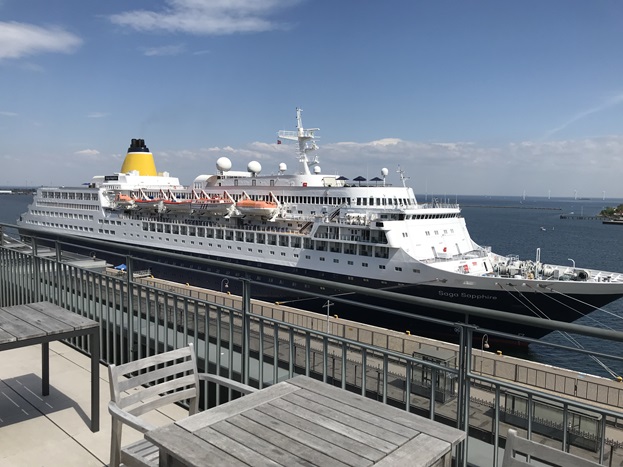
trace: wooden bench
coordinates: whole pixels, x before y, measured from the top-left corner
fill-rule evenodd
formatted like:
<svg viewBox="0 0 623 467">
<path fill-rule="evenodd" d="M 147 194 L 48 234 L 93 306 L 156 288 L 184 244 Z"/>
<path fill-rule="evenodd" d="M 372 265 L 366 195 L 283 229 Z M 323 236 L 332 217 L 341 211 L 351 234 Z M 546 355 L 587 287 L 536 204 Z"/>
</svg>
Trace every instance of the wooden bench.
<svg viewBox="0 0 623 467">
<path fill-rule="evenodd" d="M 502 467 L 521 467 L 530 466 L 532 460 L 545 462 L 549 465 L 553 465 L 563 467 L 598 467 L 600 464 L 594 462 L 534 441 L 519 437 L 516 430 L 509 428 L 506 443 Z M 515 457 L 517 453 L 522 454 L 524 458 L 519 458 Z"/>
</svg>

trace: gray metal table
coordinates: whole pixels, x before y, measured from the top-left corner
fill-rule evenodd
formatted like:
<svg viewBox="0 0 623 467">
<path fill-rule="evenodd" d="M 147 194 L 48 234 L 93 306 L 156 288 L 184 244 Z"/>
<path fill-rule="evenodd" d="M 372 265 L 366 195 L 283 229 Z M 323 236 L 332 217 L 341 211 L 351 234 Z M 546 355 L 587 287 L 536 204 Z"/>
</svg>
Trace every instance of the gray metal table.
<svg viewBox="0 0 623 467">
<path fill-rule="evenodd" d="M 48 302 L 36 302 L 31 304 L 0 308 L 0 351 L 38 344 L 42 344 L 42 392 L 44 396 L 49 395 L 49 342 L 69 338 L 87 335 L 90 337 L 91 357 L 91 432 L 99 432 L 99 372 L 100 348 L 99 339 L 99 324 L 95 321 L 81 316 Z"/>
<path fill-rule="evenodd" d="M 257 466 L 279 465 L 362 466 L 449 466 L 452 458 L 452 448 L 465 438 L 465 433 L 456 429 L 303 376 L 297 377 L 146 433 L 145 437 L 160 448 L 160 466 L 246 465 Z"/>
</svg>

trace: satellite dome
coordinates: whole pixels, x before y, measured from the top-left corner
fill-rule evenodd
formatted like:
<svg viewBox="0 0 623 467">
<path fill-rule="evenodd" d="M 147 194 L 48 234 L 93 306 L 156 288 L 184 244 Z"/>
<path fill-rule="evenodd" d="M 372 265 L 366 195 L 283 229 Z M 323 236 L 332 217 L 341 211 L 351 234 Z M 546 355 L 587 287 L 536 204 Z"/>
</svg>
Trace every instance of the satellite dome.
<svg viewBox="0 0 623 467">
<path fill-rule="evenodd" d="M 255 175 L 256 175 L 260 173 L 262 168 L 260 163 L 256 161 L 252 161 L 248 163 L 247 167 L 247 171 Z"/>
<path fill-rule="evenodd" d="M 321 169 L 320 166 L 315 166 L 314 168 L 314 172 L 315 174 L 319 174 L 321 173 Z"/>
<path fill-rule="evenodd" d="M 280 172 L 284 172 L 287 171 L 287 167 L 286 163 L 283 163 L 283 162 L 279 164 L 279 170 Z"/>
<path fill-rule="evenodd" d="M 381 174 L 383 177 L 387 176 L 389 172 L 387 168 L 382 168 L 381 170 Z"/>
<path fill-rule="evenodd" d="M 232 163 L 230 159 L 226 157 L 220 157 L 216 162 L 216 167 L 219 172 L 226 172 L 230 170 L 232 166 Z"/>
</svg>

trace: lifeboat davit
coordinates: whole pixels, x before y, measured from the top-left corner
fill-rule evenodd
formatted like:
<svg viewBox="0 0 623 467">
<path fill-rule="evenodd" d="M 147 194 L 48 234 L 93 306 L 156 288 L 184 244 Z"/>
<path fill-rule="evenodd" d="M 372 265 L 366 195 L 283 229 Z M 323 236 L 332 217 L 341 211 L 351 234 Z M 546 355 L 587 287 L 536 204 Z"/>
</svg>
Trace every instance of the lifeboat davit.
<svg viewBox="0 0 623 467">
<path fill-rule="evenodd" d="M 164 212 L 164 199 L 154 198 L 156 199 L 135 199 L 135 208 L 139 210 L 143 210 L 152 211 L 159 213 Z"/>
<path fill-rule="evenodd" d="M 116 209 L 127 210 L 135 209 L 136 207 L 135 203 L 135 199 L 126 194 L 118 193 L 115 197 L 114 206 Z"/>
<path fill-rule="evenodd" d="M 276 213 L 278 208 L 278 203 L 271 201 L 267 201 L 247 199 L 243 199 L 236 203 L 236 209 L 243 215 L 270 217 Z"/>
</svg>

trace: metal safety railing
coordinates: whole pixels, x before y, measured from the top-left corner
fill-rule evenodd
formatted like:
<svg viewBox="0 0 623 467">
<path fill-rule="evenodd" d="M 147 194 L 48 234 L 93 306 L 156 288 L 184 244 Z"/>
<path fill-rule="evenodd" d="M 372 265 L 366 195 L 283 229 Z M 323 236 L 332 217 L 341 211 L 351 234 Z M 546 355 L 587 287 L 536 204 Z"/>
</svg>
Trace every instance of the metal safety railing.
<svg viewBox="0 0 623 467">
<path fill-rule="evenodd" d="M 262 388 L 301 373 L 467 431 L 469 438 L 456 452 L 457 464 L 466 466 L 471 457 L 485 458 L 493 466 L 499 465 L 498 448 L 503 447 L 507 428 L 515 428 L 529 437 L 557 443 L 560 448 L 603 463 L 621 462 L 623 437 L 620 382 L 596 379 L 572 394 L 567 390 L 569 378 L 556 369 L 542 367 L 483 352 L 484 341 L 474 343 L 474 334 L 491 336 L 500 335 L 495 329 L 481 329 L 467 324 L 420 317 L 411 318 L 457 330 L 458 345 L 409 338 L 394 346 L 396 332 L 361 328 L 316 314 L 301 314 L 286 318 L 282 306 L 255 300 L 254 291 L 260 287 L 287 290 L 287 282 L 293 280 L 313 287 L 318 298 L 347 304 L 355 294 L 484 316 L 513 320 L 550 329 L 561 329 L 610 342 L 623 343 L 623 333 L 573 324 L 545 321 L 484 309 L 403 296 L 387 291 L 340 285 L 343 295 L 323 295 L 319 290 L 336 288 L 336 283 L 230 263 L 225 264 L 229 275 L 224 276 L 222 262 L 128 246 L 124 256 L 115 256 L 104 242 L 86 240 L 85 258 L 65 253 L 82 247 L 67 239 L 44 243 L 44 239 L 32 235 L 25 244 L 1 242 L 0 251 L 0 307 L 47 300 L 100 323 L 100 351 L 104 362 L 118 364 L 194 343 L 204 370 Z M 170 269 L 186 270 L 190 261 L 197 265 L 196 275 L 210 277 L 217 290 L 209 290 L 132 274 L 137 270 L 167 262 Z M 360 309 L 381 313 L 401 314 L 387 307 L 358 302 Z M 126 265 L 126 274 L 121 275 L 97 258 L 105 257 Z M 531 384 L 531 371 L 554 375 L 553 387 L 547 375 L 544 384 Z M 204 406 L 221 403 L 222 392 L 205 395 Z M 70 344 L 88 353 L 88 341 L 78 338 Z M 585 354 L 590 352 L 564 347 L 566 351 Z M 621 356 L 597 354 L 621 361 Z M 236 296 L 228 294 L 236 282 Z"/>
</svg>

